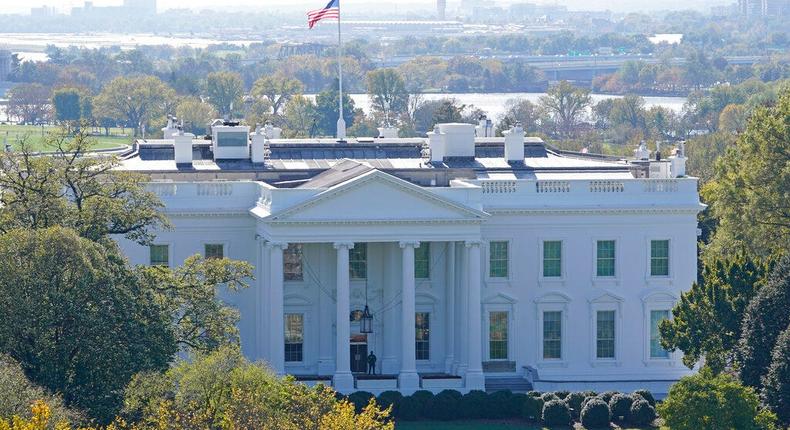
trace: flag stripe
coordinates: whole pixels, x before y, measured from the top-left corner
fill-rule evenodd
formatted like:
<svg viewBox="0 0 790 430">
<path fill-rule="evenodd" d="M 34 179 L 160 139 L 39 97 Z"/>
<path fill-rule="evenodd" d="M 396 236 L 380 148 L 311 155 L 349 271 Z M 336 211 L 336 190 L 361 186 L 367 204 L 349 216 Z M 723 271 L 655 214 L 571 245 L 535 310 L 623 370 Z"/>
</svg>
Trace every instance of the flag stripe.
<svg viewBox="0 0 790 430">
<path fill-rule="evenodd" d="M 307 14 L 308 18 L 308 27 L 311 28 L 319 21 L 322 19 L 339 19 L 339 0 L 330 0 L 328 4 L 324 8 L 316 10 L 309 11 Z"/>
</svg>

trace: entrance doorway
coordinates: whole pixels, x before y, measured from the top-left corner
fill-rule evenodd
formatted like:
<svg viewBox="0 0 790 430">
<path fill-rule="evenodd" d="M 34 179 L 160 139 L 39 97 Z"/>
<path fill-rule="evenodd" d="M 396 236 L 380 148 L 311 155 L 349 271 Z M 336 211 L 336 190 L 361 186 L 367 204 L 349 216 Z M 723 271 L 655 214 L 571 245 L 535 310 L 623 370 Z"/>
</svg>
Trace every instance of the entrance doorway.
<svg viewBox="0 0 790 430">
<path fill-rule="evenodd" d="M 352 373 L 367 373 L 367 356 L 368 352 L 367 347 L 367 334 L 353 334 L 350 339 L 350 365 Z"/>
</svg>

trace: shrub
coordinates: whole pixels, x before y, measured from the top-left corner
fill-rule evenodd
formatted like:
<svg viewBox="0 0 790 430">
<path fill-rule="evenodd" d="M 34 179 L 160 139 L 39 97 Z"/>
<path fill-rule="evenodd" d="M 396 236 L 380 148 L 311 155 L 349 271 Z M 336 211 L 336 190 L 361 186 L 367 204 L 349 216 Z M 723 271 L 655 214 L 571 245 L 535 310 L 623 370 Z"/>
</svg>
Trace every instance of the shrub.
<svg viewBox="0 0 790 430">
<path fill-rule="evenodd" d="M 545 426 L 567 426 L 571 421 L 570 412 L 568 407 L 563 400 L 552 400 L 544 404 L 542 412 L 542 419 Z"/>
<path fill-rule="evenodd" d="M 560 399 L 565 399 L 570 393 L 570 391 L 566 390 L 560 390 L 554 392 L 555 396 L 556 396 Z"/>
<path fill-rule="evenodd" d="M 486 413 L 486 409 L 488 405 L 488 395 L 484 391 L 478 390 L 472 390 L 463 396 L 461 400 L 461 413 L 464 417 L 474 419 L 484 418 Z"/>
<path fill-rule="evenodd" d="M 522 415 L 522 410 L 524 405 L 528 398 L 527 394 L 523 393 L 513 393 L 511 400 L 511 404 L 510 413 L 509 417 L 518 417 Z"/>
<path fill-rule="evenodd" d="M 655 399 L 651 392 L 649 390 L 645 389 L 637 389 L 632 395 L 633 398 L 636 395 L 640 396 L 650 404 L 650 406 L 651 406 L 655 407 L 656 403 Z M 636 400 L 635 398 L 634 401 Z"/>
<path fill-rule="evenodd" d="M 632 424 L 638 426 L 646 426 L 651 424 L 655 420 L 656 416 L 655 410 L 648 402 L 648 401 L 642 398 L 639 398 L 632 403 L 629 413 L 628 421 Z"/>
<path fill-rule="evenodd" d="M 704 367 L 698 374 L 682 378 L 672 386 L 666 399 L 657 406 L 658 413 L 672 430 L 687 430 L 707 428 L 712 429 L 731 429 L 748 430 L 767 427 L 776 418 L 769 413 L 760 410 L 758 397 L 752 388 L 743 386 L 732 376 L 725 374 L 714 375 L 710 369 Z"/>
<path fill-rule="evenodd" d="M 541 395 L 542 400 L 543 398 L 544 403 L 548 402 L 552 400 L 562 400 L 552 392 L 547 392 Z"/>
<path fill-rule="evenodd" d="M 522 409 L 522 417 L 528 420 L 535 421 L 540 421 L 541 419 L 544 402 L 540 396 L 533 396 L 528 394 L 523 404 Z"/>
<path fill-rule="evenodd" d="M 598 397 L 608 404 L 612 397 L 616 394 L 618 394 L 618 392 L 614 391 L 607 391 L 602 393 L 598 394 Z"/>
<path fill-rule="evenodd" d="M 613 395 L 609 402 L 609 406 L 611 411 L 613 421 L 621 422 L 627 419 L 631 406 L 633 402 L 632 397 L 626 394 L 622 394 L 618 393 L 618 394 Z"/>
<path fill-rule="evenodd" d="M 593 399 L 598 399 L 603 401 L 601 398 L 596 395 L 595 396 L 591 396 L 587 395 L 583 400 L 581 404 L 581 409 L 583 410 L 587 402 L 588 402 Z M 608 402 L 607 405 L 608 407 Z"/>
<path fill-rule="evenodd" d="M 762 393 L 765 403 L 777 413 L 780 421 L 786 426 L 790 426 L 790 325 L 780 336 L 772 352 L 772 361 L 767 373 L 763 380 L 764 387 Z"/>
<path fill-rule="evenodd" d="M 392 407 L 391 414 L 393 416 L 397 416 L 397 410 L 402 399 L 403 399 L 403 395 L 397 391 L 384 391 L 377 397 L 377 402 L 383 410 L 391 406 Z"/>
<path fill-rule="evenodd" d="M 396 416 L 398 419 L 406 421 L 415 421 L 419 419 L 423 406 L 419 401 L 412 396 L 404 396 L 400 401 L 398 405 L 398 413 Z"/>
<path fill-rule="evenodd" d="M 609 406 L 601 398 L 590 397 L 581 412 L 581 422 L 585 428 L 589 429 L 598 428 L 608 428 L 611 418 L 611 414 Z"/>
<path fill-rule="evenodd" d="M 432 398 L 426 411 L 426 415 L 432 419 L 445 421 L 459 418 L 459 410 L 462 397 L 463 397 L 461 393 L 455 390 L 443 390 Z"/>
<path fill-rule="evenodd" d="M 535 390 L 527 392 L 529 393 L 526 394 L 531 397 L 541 397 L 542 395 L 543 394 L 538 391 L 533 391 Z"/>
<path fill-rule="evenodd" d="M 376 398 L 372 393 L 365 391 L 358 391 L 353 393 L 348 396 L 348 401 L 354 405 L 356 414 L 361 413 L 368 404 L 371 398 Z"/>
<path fill-rule="evenodd" d="M 514 405 L 514 394 L 509 390 L 495 391 L 489 395 L 486 403 L 487 405 L 484 412 L 486 418 L 508 418 L 516 416 L 518 413 L 518 405 Z"/>
<path fill-rule="evenodd" d="M 566 396 L 565 401 L 571 412 L 571 416 L 575 419 L 579 419 L 582 408 L 582 403 L 587 396 L 582 392 L 572 392 Z"/>
<path fill-rule="evenodd" d="M 412 394 L 412 397 L 417 401 L 420 406 L 418 409 L 418 417 L 423 418 L 427 417 L 427 409 L 432 400 L 434 396 L 432 392 L 425 390 L 419 390 Z"/>
</svg>

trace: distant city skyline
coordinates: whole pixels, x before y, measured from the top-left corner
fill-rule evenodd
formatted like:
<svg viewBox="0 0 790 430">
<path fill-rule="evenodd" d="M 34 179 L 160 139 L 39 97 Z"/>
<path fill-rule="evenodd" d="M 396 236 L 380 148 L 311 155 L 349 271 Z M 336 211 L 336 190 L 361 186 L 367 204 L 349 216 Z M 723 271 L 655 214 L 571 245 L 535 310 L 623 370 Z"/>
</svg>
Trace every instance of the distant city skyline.
<svg viewBox="0 0 790 430">
<path fill-rule="evenodd" d="M 707 10 L 710 6 L 725 5 L 735 2 L 727 0 L 670 0 L 659 2 L 651 2 L 643 0 L 494 0 L 498 4 L 528 3 L 564 5 L 574 10 L 602 10 L 607 9 L 617 12 L 622 12 L 643 10 L 692 9 Z M 177 8 L 202 9 L 233 8 L 261 10 L 272 7 L 283 10 L 291 10 L 303 7 L 314 7 L 325 0 L 228 0 L 220 4 L 215 0 L 157 0 L 159 11 Z M 72 7 L 82 6 L 85 0 L 37 0 L 27 3 L 12 2 L 8 0 L 0 0 L 0 13 L 29 13 L 31 7 L 48 6 L 66 14 Z M 436 0 L 405 0 L 397 3 L 400 10 L 436 10 Z M 364 10 L 373 3 L 369 0 L 344 0 L 344 4 L 351 8 Z M 93 0 L 94 6 L 120 6 L 124 0 Z M 448 12 L 457 7 L 461 0 L 447 2 Z M 381 6 L 394 10 L 396 6 L 380 5 L 376 7 L 381 11 Z"/>
</svg>

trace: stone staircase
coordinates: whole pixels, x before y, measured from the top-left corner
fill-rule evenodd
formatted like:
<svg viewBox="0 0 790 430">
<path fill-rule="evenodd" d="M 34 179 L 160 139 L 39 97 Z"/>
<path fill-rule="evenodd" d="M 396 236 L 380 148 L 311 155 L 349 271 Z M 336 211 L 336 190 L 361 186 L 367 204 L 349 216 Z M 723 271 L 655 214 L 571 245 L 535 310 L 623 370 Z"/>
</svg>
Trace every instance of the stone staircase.
<svg viewBox="0 0 790 430">
<path fill-rule="evenodd" d="M 519 376 L 506 376 L 486 376 L 485 381 L 485 388 L 486 392 L 492 392 L 505 390 L 509 390 L 515 393 L 525 393 L 532 390 L 533 388 L 532 384 L 527 380 Z"/>
</svg>

